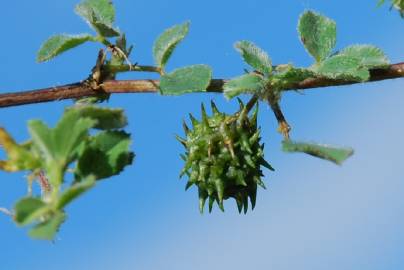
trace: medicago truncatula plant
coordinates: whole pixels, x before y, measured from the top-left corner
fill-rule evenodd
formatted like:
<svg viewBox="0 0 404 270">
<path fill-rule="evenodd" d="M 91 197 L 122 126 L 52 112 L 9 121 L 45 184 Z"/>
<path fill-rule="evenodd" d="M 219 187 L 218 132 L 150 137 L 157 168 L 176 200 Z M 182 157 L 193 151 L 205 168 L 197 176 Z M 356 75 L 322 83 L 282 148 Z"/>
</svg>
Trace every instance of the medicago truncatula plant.
<svg viewBox="0 0 404 270">
<path fill-rule="evenodd" d="M 245 105 L 238 97 L 239 109 L 231 114 L 222 112 L 211 102 L 211 114 L 207 113 L 202 103 L 202 119 L 198 120 L 190 114 L 191 126 L 183 122 L 185 135 L 176 137 L 185 148 L 185 153 L 181 156 L 184 161 L 184 167 L 179 176 L 188 178 L 186 189 L 196 185 L 198 191 L 200 212 L 203 212 L 207 200 L 211 211 L 215 203 L 224 211 L 223 201 L 230 198 L 235 200 L 239 211 L 246 213 L 250 202 L 251 208 L 255 207 L 258 186 L 265 188 L 262 168 L 273 169 L 264 156 L 264 145 L 261 141 L 258 117 L 258 103 L 268 104 L 279 123 L 279 130 L 283 137 L 282 149 L 287 152 L 301 152 L 340 164 L 353 154 L 353 149 L 291 140 L 290 129 L 279 103 L 283 93 L 288 90 L 347 84 L 403 77 L 403 63 L 392 65 L 381 50 L 371 45 L 353 45 L 336 51 L 336 22 L 313 11 L 305 11 L 299 19 L 298 28 L 300 39 L 314 61 L 310 67 L 296 67 L 291 64 L 274 65 L 266 52 L 251 42 L 244 40 L 235 43 L 235 48 L 250 67 L 244 74 L 230 80 L 212 79 L 212 69 L 206 65 L 192 65 L 167 72 L 166 65 L 177 46 L 188 34 L 190 23 L 186 22 L 167 29 L 156 40 L 153 47 L 154 65 L 140 65 L 129 60 L 133 47 L 127 45 L 125 34 L 115 26 L 115 8 L 109 0 L 86 0 L 76 6 L 76 13 L 87 22 L 96 34 L 57 35 L 50 38 L 42 45 L 37 56 L 38 63 L 47 61 L 64 52 L 87 42 L 98 42 L 101 46 L 95 65 L 89 77 L 82 82 L 65 86 L 35 91 L 0 95 L 0 106 L 2 107 L 70 98 L 75 99 L 75 104 L 67 108 L 56 126 L 52 128 L 39 120 L 32 120 L 27 124 L 31 139 L 18 144 L 4 128 L 0 128 L 0 141 L 7 155 L 7 160 L 0 161 L 0 169 L 9 172 L 28 171 L 28 195 L 17 202 L 12 210 L 0 208 L 2 212 L 8 213 L 19 226 L 30 226 L 29 235 L 34 238 L 50 240 L 54 238 L 60 226 L 66 219 L 65 207 L 76 198 L 96 185 L 97 181 L 117 175 L 133 162 L 134 154 L 130 149 L 131 136 L 123 130 L 127 124 L 127 119 L 122 109 L 113 109 L 98 105 L 115 92 L 157 92 L 162 95 L 179 95 L 189 93 L 222 92 L 228 100 L 243 94 L 251 95 L 250 99 Z M 122 72 L 154 72 L 160 75 L 160 81 L 146 80 L 120 81 L 115 80 L 117 74 Z M 40 194 L 33 192 L 33 184 L 39 184 Z"/>
</svg>

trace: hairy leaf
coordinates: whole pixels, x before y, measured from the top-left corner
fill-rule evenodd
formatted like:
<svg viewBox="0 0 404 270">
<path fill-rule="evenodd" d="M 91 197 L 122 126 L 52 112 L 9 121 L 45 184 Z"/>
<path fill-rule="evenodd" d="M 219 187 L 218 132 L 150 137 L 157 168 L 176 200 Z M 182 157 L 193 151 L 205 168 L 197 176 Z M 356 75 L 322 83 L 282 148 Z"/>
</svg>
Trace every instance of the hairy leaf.
<svg viewBox="0 0 404 270">
<path fill-rule="evenodd" d="M 153 49 L 153 54 L 155 62 L 158 67 L 164 68 L 173 52 L 178 44 L 185 38 L 189 31 L 189 27 L 190 23 L 186 22 L 182 24 L 176 25 L 164 31 L 157 39 L 154 44 Z"/>
<path fill-rule="evenodd" d="M 47 61 L 53 58 L 66 51 L 76 47 L 88 41 L 93 41 L 94 37 L 88 34 L 75 35 L 59 34 L 61 35 L 56 35 L 48 39 L 41 47 L 37 54 L 37 61 L 42 62 Z"/>
<path fill-rule="evenodd" d="M 226 98 L 230 99 L 241 94 L 249 93 L 252 94 L 259 94 L 263 91 L 264 87 L 264 81 L 262 77 L 256 74 L 250 73 L 251 74 L 246 74 L 235 78 L 225 83 L 224 88 L 223 86 L 224 92 L 224 94 Z"/>
<path fill-rule="evenodd" d="M 46 203 L 41 200 L 42 199 L 31 197 L 26 197 L 28 198 L 24 198 L 17 202 L 14 208 L 15 212 L 15 221 L 20 225 L 25 225 L 30 223 L 34 221 L 42 215 L 44 214 L 44 210 L 47 211 Z"/>
<path fill-rule="evenodd" d="M 282 142 L 283 151 L 288 152 L 300 152 L 304 153 L 323 159 L 333 162 L 339 165 L 341 164 L 354 153 L 353 149 L 349 148 L 343 148 L 335 147 L 327 145 L 312 143 L 299 142 L 295 142 L 288 140 Z"/>
<path fill-rule="evenodd" d="M 344 55 L 353 58 L 357 59 L 362 67 L 371 68 L 383 68 L 389 65 L 389 60 L 386 56 L 382 50 L 372 45 L 352 45 L 342 50 L 338 55 Z"/>
<path fill-rule="evenodd" d="M 317 62 L 320 62 L 330 55 L 332 51 L 336 44 L 336 23 L 332 20 L 324 16 L 312 11 L 307 11 L 302 14 L 299 20 L 298 27 L 300 38 L 307 51 L 314 57 Z"/>
<path fill-rule="evenodd" d="M 251 42 L 247 41 L 240 41 L 235 44 L 235 48 L 240 52 L 245 62 L 251 66 L 256 70 L 266 75 L 270 74 L 272 70 L 272 64 L 270 59 L 267 53 L 263 50 Z"/>
<path fill-rule="evenodd" d="M 359 60 L 348 55 L 336 55 L 329 58 L 322 62 L 316 67 L 312 70 L 319 75 L 325 77 L 333 79 L 338 79 L 350 81 L 351 80 L 360 81 L 364 81 L 368 80 L 370 75 L 368 69 L 362 66 L 360 60 Z"/>
<path fill-rule="evenodd" d="M 66 110 L 75 110 L 81 117 L 86 118 L 90 118 L 95 120 L 98 122 L 92 127 L 94 128 L 103 130 L 110 129 L 117 129 L 125 127 L 127 124 L 127 118 L 124 113 L 123 109 L 117 109 L 105 108 L 89 105 L 81 105 L 77 106 L 71 107 Z"/>
<path fill-rule="evenodd" d="M 71 186 L 61 194 L 57 204 L 56 208 L 61 209 L 62 209 L 73 200 L 90 189 L 95 185 L 95 179 L 93 175 L 90 175 L 85 179 L 79 182 L 74 184 Z"/>
<path fill-rule="evenodd" d="M 104 131 L 94 136 L 79 157 L 75 174 L 76 182 L 78 182 L 83 178 L 94 176 L 97 180 L 111 177 L 111 176 L 116 175 L 123 171 L 124 167 L 132 163 L 134 155 L 130 150 L 130 146 L 131 142 L 130 135 L 122 131 Z"/>
<path fill-rule="evenodd" d="M 166 95 L 178 95 L 186 93 L 199 92 L 205 92 L 211 81 L 212 75 L 212 71 L 210 67 L 206 65 L 193 65 L 188 67 L 180 68 L 175 70 L 171 73 L 162 76 L 160 84 L 160 90 L 161 94 Z"/>
<path fill-rule="evenodd" d="M 115 18 L 115 10 L 113 5 L 110 0 L 86 0 L 77 5 L 75 9 L 76 13 L 82 17 L 98 34 L 104 37 L 111 37 L 120 36 L 120 31 L 113 27 L 113 25 Z"/>
<path fill-rule="evenodd" d="M 65 221 L 66 217 L 66 216 L 63 212 L 59 211 L 55 213 L 51 216 L 51 217 L 44 221 L 38 224 L 33 228 L 29 231 L 29 236 L 35 239 L 46 240 L 53 240 L 60 227 L 61 224 Z"/>
</svg>

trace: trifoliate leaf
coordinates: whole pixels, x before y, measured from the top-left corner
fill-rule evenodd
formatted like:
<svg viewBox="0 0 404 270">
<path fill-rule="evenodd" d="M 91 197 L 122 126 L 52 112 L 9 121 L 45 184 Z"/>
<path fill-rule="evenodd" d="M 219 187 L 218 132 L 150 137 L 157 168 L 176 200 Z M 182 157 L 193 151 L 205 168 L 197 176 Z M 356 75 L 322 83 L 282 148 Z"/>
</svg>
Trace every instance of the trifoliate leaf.
<svg viewBox="0 0 404 270">
<path fill-rule="evenodd" d="M 41 167 L 41 163 L 38 156 L 34 152 L 32 149 L 32 143 L 26 143 L 21 145 L 17 144 L 11 136 L 2 128 L 0 128 L 0 145 L 6 150 L 8 160 L 4 161 L 0 159 L 0 169 L 9 172 L 13 172 L 27 170 L 33 170 Z"/>
<path fill-rule="evenodd" d="M 235 48 L 240 52 L 245 62 L 251 66 L 256 70 L 266 75 L 270 74 L 272 70 L 272 65 L 271 60 L 266 52 L 251 42 L 247 41 L 240 41 L 235 44 Z"/>
<path fill-rule="evenodd" d="M 113 109 L 94 106 L 89 105 L 87 106 L 80 105 L 78 106 L 71 107 L 67 110 L 75 110 L 81 117 L 86 118 L 90 118 L 97 121 L 97 122 L 93 128 L 104 130 L 111 129 L 119 129 L 125 127 L 127 124 L 127 119 L 122 109 Z"/>
<path fill-rule="evenodd" d="M 75 174 L 76 182 L 80 182 L 82 178 L 88 177 L 92 175 L 98 180 L 99 179 L 108 178 L 121 172 L 125 166 L 129 165 L 132 163 L 134 155 L 130 150 L 130 146 L 131 142 L 130 135 L 122 131 L 103 131 L 92 137 L 89 143 L 79 157 Z"/>
<path fill-rule="evenodd" d="M 113 25 L 115 18 L 115 10 L 113 5 L 110 0 L 86 0 L 77 5 L 75 9 L 76 13 L 80 16 L 100 35 L 104 37 L 111 37 L 120 36 L 120 31 L 113 27 Z"/>
<path fill-rule="evenodd" d="M 85 179 L 79 182 L 76 182 L 61 194 L 56 207 L 59 209 L 62 209 L 73 200 L 85 192 L 92 188 L 95 184 L 95 180 L 94 176 L 90 175 Z"/>
<path fill-rule="evenodd" d="M 210 67 L 206 65 L 194 65 L 186 67 L 177 69 L 172 72 L 161 77 L 160 86 L 160 90 L 161 94 L 166 95 L 178 95 L 186 93 L 199 92 L 205 92 L 211 81 L 212 75 L 212 71 Z"/>
<path fill-rule="evenodd" d="M 34 221 L 42 215 L 47 211 L 50 210 L 46 207 L 46 203 L 41 200 L 42 199 L 31 197 L 26 197 L 28 198 L 24 198 L 17 202 L 14 208 L 15 212 L 15 221 L 20 225 L 25 225 L 30 223 Z"/>
<path fill-rule="evenodd" d="M 231 81 L 226 82 L 223 88 L 224 90 L 224 94 L 226 98 L 230 99 L 241 94 L 249 93 L 250 94 L 259 94 L 263 91 L 264 87 L 264 81 L 262 77 L 257 74 L 249 73 L 251 74 L 246 74 L 235 78 L 230 80 Z"/>
<path fill-rule="evenodd" d="M 312 11 L 305 11 L 301 16 L 299 20 L 298 27 L 300 38 L 307 51 L 314 57 L 317 62 L 320 62 L 330 55 L 332 50 L 336 44 L 336 23 L 332 20 L 324 16 Z"/>
<path fill-rule="evenodd" d="M 289 141 L 291 140 L 287 140 L 282 142 L 283 151 L 288 152 L 300 152 L 304 153 L 323 159 L 328 160 L 335 163 L 339 165 L 343 163 L 346 159 L 353 155 L 354 151 L 350 148 L 343 148 L 335 147 L 327 145 L 313 143 L 297 142 Z"/>
<path fill-rule="evenodd" d="M 359 81 L 368 81 L 370 74 L 368 69 L 362 66 L 360 60 L 347 55 L 336 55 L 329 58 L 322 62 L 317 66 L 313 68 L 314 72 L 321 76 L 332 79 L 338 79 L 350 81 L 352 80 Z"/>
<path fill-rule="evenodd" d="M 46 240 L 53 240 L 60 227 L 61 224 L 65 221 L 66 217 L 66 216 L 63 212 L 59 211 L 55 213 L 51 216 L 51 217 L 44 221 L 38 224 L 33 228 L 29 231 L 29 236 L 35 239 Z"/>
<path fill-rule="evenodd" d="M 178 44 L 185 38 L 189 31 L 189 27 L 190 23 L 186 21 L 185 23 L 174 26 L 164 31 L 157 39 L 154 44 L 153 50 L 153 54 L 155 62 L 158 67 L 164 68 L 170 57 L 173 52 Z"/>
<path fill-rule="evenodd" d="M 74 35 L 60 34 L 62 35 L 57 35 L 50 38 L 43 44 L 37 54 L 37 62 L 42 62 L 47 61 L 68 50 L 78 46 L 88 41 L 93 41 L 94 37 L 88 34 Z"/>
<path fill-rule="evenodd" d="M 357 59 L 362 67 L 371 68 L 383 68 L 389 65 L 389 60 L 386 56 L 382 50 L 372 45 L 354 45 L 346 48 L 337 54 L 340 55 L 344 55 L 353 58 Z"/>
</svg>

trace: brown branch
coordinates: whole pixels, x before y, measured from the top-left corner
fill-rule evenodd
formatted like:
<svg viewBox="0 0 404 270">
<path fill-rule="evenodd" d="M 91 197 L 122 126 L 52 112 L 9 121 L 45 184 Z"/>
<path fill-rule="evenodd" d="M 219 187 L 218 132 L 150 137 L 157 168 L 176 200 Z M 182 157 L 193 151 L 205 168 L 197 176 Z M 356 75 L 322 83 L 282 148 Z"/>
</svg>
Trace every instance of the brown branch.
<svg viewBox="0 0 404 270">
<path fill-rule="evenodd" d="M 7 107 L 30 104 L 54 101 L 67 99 L 71 99 L 95 96 L 102 92 L 111 94 L 120 93 L 154 93 L 158 92 L 159 80 L 121 80 L 119 81 L 113 80 L 111 81 L 105 81 L 102 85 L 102 90 L 98 91 L 91 88 L 84 82 L 75 83 L 67 85 L 37 90 L 0 94 L 0 107 Z M 351 81 L 332 80 L 321 78 L 309 78 L 294 85 L 287 90 L 294 90 L 314 88 L 334 86 L 357 84 L 359 82 Z M 370 71 L 371 76 L 369 81 L 379 81 L 389 79 L 401 78 L 404 77 L 404 62 L 393 64 L 386 69 L 374 69 Z M 222 92 L 224 83 L 227 81 L 223 79 L 213 79 L 208 89 L 208 92 Z"/>
</svg>

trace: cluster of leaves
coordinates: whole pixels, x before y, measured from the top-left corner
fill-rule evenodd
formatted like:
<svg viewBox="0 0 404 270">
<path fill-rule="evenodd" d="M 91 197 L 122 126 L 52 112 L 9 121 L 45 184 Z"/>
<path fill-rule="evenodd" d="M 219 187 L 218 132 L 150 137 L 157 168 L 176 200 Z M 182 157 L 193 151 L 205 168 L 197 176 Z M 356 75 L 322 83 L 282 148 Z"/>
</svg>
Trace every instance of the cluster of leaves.
<svg viewBox="0 0 404 270">
<path fill-rule="evenodd" d="M 34 238 L 43 239 L 53 239 L 59 227 L 66 217 L 64 209 L 69 203 L 80 195 L 94 186 L 97 180 L 105 179 L 118 174 L 128 165 L 132 163 L 134 155 L 129 149 L 131 142 L 130 135 L 121 130 L 127 125 L 127 120 L 122 110 L 105 108 L 89 105 L 78 105 L 67 108 L 60 120 L 54 128 L 50 128 L 40 120 L 32 120 L 27 124 L 32 139 L 19 145 L 4 129 L 0 129 L 0 143 L 4 146 L 8 159 L 0 162 L 0 169 L 8 172 L 27 171 L 31 172 L 28 183 L 32 186 L 32 180 L 37 178 L 41 188 L 41 195 L 33 194 L 31 187 L 28 196 L 17 202 L 14 208 L 16 224 L 23 226 L 35 224 L 28 234 Z M 68 172 L 72 173 L 73 177 L 67 177 Z M 92 130 L 100 132 L 89 132 Z"/>
<path fill-rule="evenodd" d="M 245 62 L 252 67 L 253 71 L 231 80 L 224 85 L 224 95 L 228 98 L 232 98 L 241 94 L 253 94 L 273 104 L 278 102 L 284 89 L 289 89 L 297 83 L 309 78 L 320 78 L 347 81 L 369 81 L 370 74 L 369 70 L 375 68 L 384 68 L 388 66 L 389 61 L 383 52 L 375 46 L 369 45 L 353 45 L 333 53 L 336 43 L 336 22 L 322 15 L 312 11 L 306 11 L 301 16 L 298 23 L 299 36 L 305 48 L 316 61 L 313 65 L 307 68 L 294 67 L 292 64 L 273 66 L 271 60 L 265 51 L 249 41 L 236 42 L 235 47 L 241 54 Z M 288 152 L 301 152 L 310 154 L 339 164 L 353 153 L 352 149 L 342 148 L 338 149 L 334 147 L 312 143 L 301 143 L 284 140 L 283 149 Z"/>
<path fill-rule="evenodd" d="M 253 71 L 229 81 L 224 87 L 224 93 L 227 98 L 231 98 L 244 93 L 259 95 L 264 100 L 270 97 L 280 98 L 280 92 L 291 87 L 296 83 L 308 78 L 316 77 L 336 80 L 355 81 L 367 81 L 370 75 L 369 70 L 373 68 L 384 68 L 389 65 L 389 61 L 383 52 L 375 46 L 369 45 L 353 45 L 336 52 L 332 52 L 336 44 L 336 23 L 332 20 L 322 15 L 312 11 L 306 11 L 301 16 L 299 20 L 298 27 L 300 39 L 308 52 L 315 59 L 315 63 L 309 68 L 298 68 L 291 65 L 279 65 L 273 68 L 270 58 L 266 52 L 251 42 L 247 41 L 236 42 L 235 47 L 241 54 L 245 62 L 253 68 Z"/>
<path fill-rule="evenodd" d="M 37 54 L 37 62 L 45 62 L 67 51 L 87 42 L 98 42 L 112 51 L 112 56 L 107 65 L 121 65 L 127 60 L 132 50 L 133 46 L 127 46 L 125 34 L 121 33 L 119 29 L 114 26 L 115 18 L 115 9 L 111 1 L 107 0 L 85 0 L 75 7 L 75 12 L 97 33 L 94 35 L 87 33 L 74 35 L 70 34 L 59 34 L 51 37 L 42 45 Z M 116 38 L 115 42 L 110 41 L 111 38 Z"/>
</svg>

